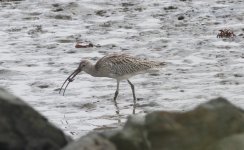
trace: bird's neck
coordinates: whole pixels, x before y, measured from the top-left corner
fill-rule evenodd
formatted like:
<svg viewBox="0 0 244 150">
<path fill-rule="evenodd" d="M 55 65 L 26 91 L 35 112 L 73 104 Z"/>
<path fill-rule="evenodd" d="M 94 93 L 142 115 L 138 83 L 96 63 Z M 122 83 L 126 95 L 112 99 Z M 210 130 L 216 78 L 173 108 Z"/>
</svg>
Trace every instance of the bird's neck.
<svg viewBox="0 0 244 150">
<path fill-rule="evenodd" d="M 91 64 L 88 64 L 90 65 L 86 67 L 88 68 L 84 69 L 84 71 L 92 76 L 97 77 L 99 77 L 99 74 L 95 68 L 95 65 Z"/>
</svg>

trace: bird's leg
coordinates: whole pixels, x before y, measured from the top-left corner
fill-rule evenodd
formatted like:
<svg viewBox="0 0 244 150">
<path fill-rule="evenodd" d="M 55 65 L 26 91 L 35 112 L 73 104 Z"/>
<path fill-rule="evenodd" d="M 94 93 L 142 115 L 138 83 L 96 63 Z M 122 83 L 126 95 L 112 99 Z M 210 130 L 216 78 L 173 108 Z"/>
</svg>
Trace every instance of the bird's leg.
<svg viewBox="0 0 244 150">
<path fill-rule="evenodd" d="M 114 101 L 116 101 L 117 95 L 118 97 L 119 89 L 119 81 L 117 79 L 117 86 L 116 91 L 114 97 Z"/>
<path fill-rule="evenodd" d="M 136 99 L 134 85 L 128 80 L 127 80 L 131 87 L 133 95 L 134 103 L 136 102 Z"/>
</svg>

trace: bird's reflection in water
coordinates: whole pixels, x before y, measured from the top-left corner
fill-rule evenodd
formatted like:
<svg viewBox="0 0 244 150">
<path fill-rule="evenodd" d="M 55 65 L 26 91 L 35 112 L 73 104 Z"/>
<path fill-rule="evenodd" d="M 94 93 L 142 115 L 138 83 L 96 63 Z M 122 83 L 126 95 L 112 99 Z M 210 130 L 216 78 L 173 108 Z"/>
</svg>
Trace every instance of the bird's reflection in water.
<svg viewBox="0 0 244 150">
<path fill-rule="evenodd" d="M 133 103 L 133 109 L 132 114 L 135 114 L 136 106 L 136 100 L 134 98 Z"/>
<path fill-rule="evenodd" d="M 116 100 L 114 100 L 115 112 L 118 117 L 118 123 L 121 123 L 122 116 L 120 114 L 120 109 Z M 136 108 L 136 100 L 133 100 L 132 114 L 135 114 Z"/>
</svg>

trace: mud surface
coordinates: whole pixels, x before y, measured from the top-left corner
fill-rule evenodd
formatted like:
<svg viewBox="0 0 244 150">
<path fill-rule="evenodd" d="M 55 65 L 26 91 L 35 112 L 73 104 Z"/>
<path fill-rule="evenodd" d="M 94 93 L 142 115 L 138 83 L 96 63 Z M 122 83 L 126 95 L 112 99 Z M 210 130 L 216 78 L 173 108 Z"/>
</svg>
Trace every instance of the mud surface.
<svg viewBox="0 0 244 150">
<path fill-rule="evenodd" d="M 25 0 L 23 1 L 0 1 L 0 85 L 22 98 L 68 134 L 76 138 L 92 130 L 101 130 L 121 127 L 127 117 L 134 111 L 138 114 L 159 110 L 185 111 L 193 108 L 200 103 L 219 96 L 225 97 L 244 109 L 244 33 L 244 0 L 208 0 L 202 1 L 180 0 L 169 1 L 165 0 L 157 1 L 153 0 L 141 1 L 93 1 L 89 0 L 75 1 L 57 0 L 53 1 L 41 0 Z M 60 95 L 58 91 L 63 82 L 72 71 L 77 68 L 80 59 L 89 59 L 95 63 L 100 57 L 113 52 L 123 52 L 139 57 L 168 62 L 167 67 L 155 73 L 139 75 L 130 80 L 135 86 L 138 99 L 136 109 L 133 111 L 133 100 L 130 86 L 125 82 L 121 83 L 117 108 L 114 103 L 113 98 L 116 87 L 116 81 L 108 78 L 95 78 L 83 73 L 79 75 L 67 90 L 65 96 Z M 237 37 L 228 39 L 217 38 L 218 30 L 228 28 L 234 31 Z M 85 48 L 75 48 L 77 40 L 81 43 L 91 43 L 95 45 Z"/>
</svg>

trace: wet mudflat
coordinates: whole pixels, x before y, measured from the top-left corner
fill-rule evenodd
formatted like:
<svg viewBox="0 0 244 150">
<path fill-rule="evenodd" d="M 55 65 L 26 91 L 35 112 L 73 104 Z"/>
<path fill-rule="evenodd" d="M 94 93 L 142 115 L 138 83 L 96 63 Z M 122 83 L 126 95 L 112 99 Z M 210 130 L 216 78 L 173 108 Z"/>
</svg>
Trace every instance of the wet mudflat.
<svg viewBox="0 0 244 150">
<path fill-rule="evenodd" d="M 142 114 L 156 110 L 186 111 L 207 100 L 220 96 L 225 97 L 244 109 L 243 95 L 244 91 L 244 25 L 244 2 L 240 0 L 213 1 L 209 0 L 204 1 L 178 0 L 169 2 L 165 0 L 159 1 L 97 1 L 72 1 L 58 0 L 52 1 L 38 0 L 34 2 L 30 0 L 22 1 L 0 1 L 0 85 L 22 98 L 44 115 L 56 125 L 75 138 L 93 130 L 101 130 L 121 127 L 128 115 L 133 113 L 133 99 L 130 87 L 126 82 L 121 82 L 120 93 L 117 100 L 118 104 L 116 108 L 113 98 L 116 87 L 116 81 L 108 78 L 95 78 L 82 72 L 70 85 L 64 97 L 59 94 L 59 89 L 63 82 L 76 67 L 81 59 L 88 59 L 95 62 L 104 55 L 115 52 L 129 53 L 134 56 L 168 62 L 167 67 L 155 73 L 139 75 L 130 79 L 135 86 L 138 99 L 135 110 L 135 114 Z M 231 28 L 237 37 L 228 39 L 217 38 L 218 29 Z M 76 42 L 85 43 L 91 43 L 95 46 L 83 48 L 75 48 Z"/>
</svg>

